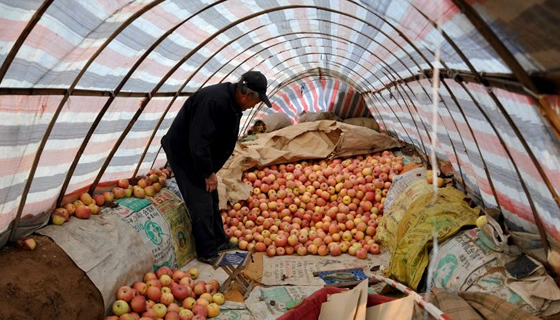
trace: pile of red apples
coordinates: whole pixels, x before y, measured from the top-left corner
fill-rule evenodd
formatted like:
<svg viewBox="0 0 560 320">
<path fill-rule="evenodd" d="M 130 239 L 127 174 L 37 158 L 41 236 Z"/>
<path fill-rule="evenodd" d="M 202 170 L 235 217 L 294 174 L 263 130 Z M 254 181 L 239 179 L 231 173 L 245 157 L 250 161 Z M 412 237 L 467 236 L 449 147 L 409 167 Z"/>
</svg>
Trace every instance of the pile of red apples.
<svg viewBox="0 0 560 320">
<path fill-rule="evenodd" d="M 82 219 L 88 219 L 93 215 L 99 215 L 100 207 L 113 202 L 114 200 L 129 197 L 142 198 L 154 196 L 158 192 L 167 185 L 167 178 L 171 173 L 165 168 L 160 169 L 151 169 L 148 174 L 144 176 L 140 176 L 130 180 L 124 178 L 117 181 L 117 185 L 108 191 L 92 195 L 85 193 L 81 194 L 77 200 L 66 203 L 62 206 L 55 209 L 51 216 L 51 222 L 55 225 L 61 225 L 68 221 L 73 216 Z"/>
<path fill-rule="evenodd" d="M 296 163 L 273 165 L 244 172 L 243 181 L 252 187 L 252 194 L 247 200 L 236 203 L 228 209 L 221 212 L 224 228 L 230 242 L 238 244 L 239 249 L 260 252 L 265 252 L 269 257 L 296 254 L 302 256 L 307 254 L 340 256 L 343 252 L 366 260 L 368 253 L 379 254 L 380 246 L 374 240 L 378 223 L 383 211 L 385 199 L 394 177 L 403 171 L 403 160 L 389 151 L 379 153 L 342 159 L 311 161 L 303 161 Z"/>
<path fill-rule="evenodd" d="M 138 281 L 130 286 L 124 286 L 119 288 L 116 293 L 116 299 L 112 307 L 113 315 L 107 316 L 104 320 L 155 320 L 159 319 L 172 320 L 203 320 L 220 315 L 220 307 L 225 301 L 224 295 L 218 291 L 220 287 L 218 280 L 202 281 L 196 281 L 200 272 L 195 268 L 190 268 L 186 272 L 164 266 L 153 272 L 149 272 L 145 274 L 142 281 Z"/>
</svg>

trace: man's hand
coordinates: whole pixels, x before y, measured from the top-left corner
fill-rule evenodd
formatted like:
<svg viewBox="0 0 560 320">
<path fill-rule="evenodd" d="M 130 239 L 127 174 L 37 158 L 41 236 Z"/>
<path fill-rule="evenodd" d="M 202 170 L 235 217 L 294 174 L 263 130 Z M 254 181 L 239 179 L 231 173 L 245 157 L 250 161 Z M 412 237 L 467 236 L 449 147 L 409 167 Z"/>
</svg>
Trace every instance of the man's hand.
<svg viewBox="0 0 560 320">
<path fill-rule="evenodd" d="M 206 191 L 208 192 L 212 192 L 217 189 L 218 184 L 218 180 L 216 175 L 214 174 L 216 173 L 212 173 L 212 174 L 209 178 L 205 179 L 206 185 Z"/>
</svg>

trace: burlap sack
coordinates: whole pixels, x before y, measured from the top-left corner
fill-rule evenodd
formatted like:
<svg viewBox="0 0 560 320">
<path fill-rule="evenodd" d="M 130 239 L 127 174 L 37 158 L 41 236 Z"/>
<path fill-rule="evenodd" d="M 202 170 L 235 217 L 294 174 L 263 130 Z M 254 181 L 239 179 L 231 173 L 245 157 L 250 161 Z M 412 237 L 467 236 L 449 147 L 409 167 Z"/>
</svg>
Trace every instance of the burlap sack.
<svg viewBox="0 0 560 320">
<path fill-rule="evenodd" d="M 333 113 L 331 112 L 321 112 L 317 113 L 311 112 L 307 112 L 299 115 L 301 116 L 299 116 L 300 123 L 311 122 L 322 120 L 333 120 L 342 122 L 342 119 Z"/>
<path fill-rule="evenodd" d="M 265 128 L 264 132 L 267 133 L 275 131 L 286 127 L 292 125 L 290 118 L 287 114 L 283 113 L 273 113 L 266 116 L 262 119 L 256 121 L 255 124 L 260 121 L 264 123 Z"/>
<path fill-rule="evenodd" d="M 347 123 L 353 125 L 365 127 L 376 131 L 379 131 L 379 126 L 374 118 L 363 117 L 360 117 L 356 118 L 352 118 L 346 119 L 342 122 Z"/>
</svg>

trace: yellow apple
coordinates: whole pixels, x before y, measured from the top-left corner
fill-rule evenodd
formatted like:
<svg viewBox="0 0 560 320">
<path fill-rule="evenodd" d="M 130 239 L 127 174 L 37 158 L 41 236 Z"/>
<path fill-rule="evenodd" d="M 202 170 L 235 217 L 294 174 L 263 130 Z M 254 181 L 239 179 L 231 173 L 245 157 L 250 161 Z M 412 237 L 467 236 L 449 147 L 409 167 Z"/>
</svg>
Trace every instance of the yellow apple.
<svg viewBox="0 0 560 320">
<path fill-rule="evenodd" d="M 478 228 L 480 228 L 486 224 L 487 223 L 487 219 L 486 215 L 485 215 L 478 217 L 476 221 L 476 224 Z"/>
</svg>

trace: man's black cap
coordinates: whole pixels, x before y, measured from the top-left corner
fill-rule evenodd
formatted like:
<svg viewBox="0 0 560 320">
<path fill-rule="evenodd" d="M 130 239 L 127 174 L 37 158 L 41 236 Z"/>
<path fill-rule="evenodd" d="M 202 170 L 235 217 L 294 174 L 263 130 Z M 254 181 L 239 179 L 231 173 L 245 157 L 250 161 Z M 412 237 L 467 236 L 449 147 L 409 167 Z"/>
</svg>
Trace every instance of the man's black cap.
<svg viewBox="0 0 560 320">
<path fill-rule="evenodd" d="M 249 71 L 242 75 L 242 80 L 244 81 L 248 88 L 258 93 L 259 93 L 261 99 L 269 108 L 273 108 L 266 94 L 267 86 L 267 80 L 265 76 L 261 72 L 257 71 Z"/>
</svg>

